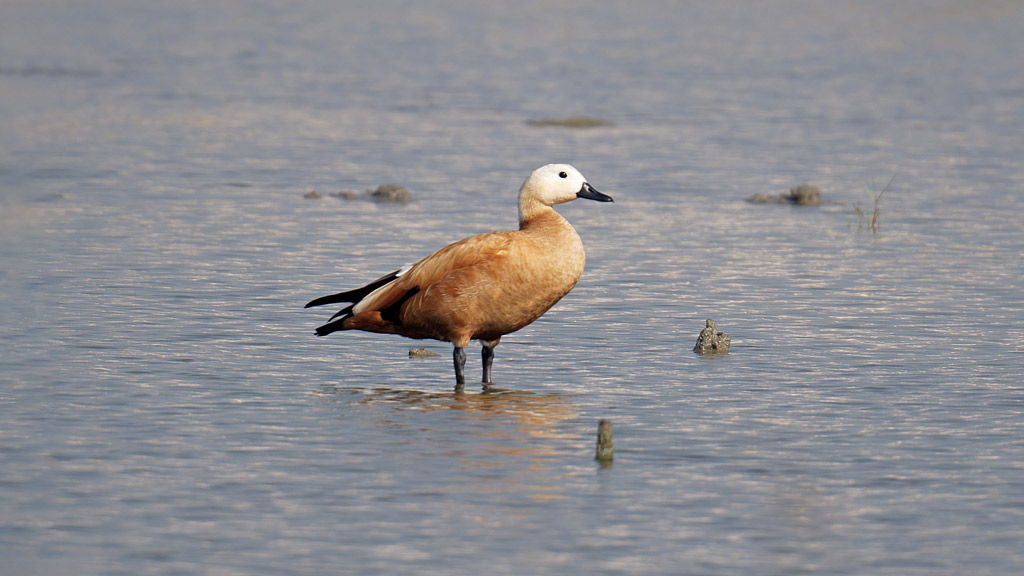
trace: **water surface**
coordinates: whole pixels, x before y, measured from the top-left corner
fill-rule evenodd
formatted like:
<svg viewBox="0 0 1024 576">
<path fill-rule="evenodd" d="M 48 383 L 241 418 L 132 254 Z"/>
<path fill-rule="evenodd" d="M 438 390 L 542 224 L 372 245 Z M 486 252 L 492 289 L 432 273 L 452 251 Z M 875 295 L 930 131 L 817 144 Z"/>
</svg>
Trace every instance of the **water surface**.
<svg viewBox="0 0 1024 576">
<path fill-rule="evenodd" d="M 1024 390 L 1020 381 L 1024 358 L 1024 175 L 1019 158 L 1024 109 L 1024 10 L 1014 2 L 772 2 L 720 4 L 529 2 L 503 7 L 457 2 L 355 4 L 270 1 L 255 3 L 4 2 L 0 13 L 0 259 L 0 560 L 10 574 L 950 574 L 1018 574 L 1024 566 Z M 301 308 L 310 298 L 363 283 L 463 236 L 515 226 L 515 191 L 531 169 L 552 161 L 571 162 L 617 202 L 564 204 L 588 251 L 588 268 L 576 289 L 537 323 L 501 341 L 495 365 L 496 390 L 453 393 L 449 345 L 368 334 L 312 335 L 329 313 Z M 817 209 L 743 202 L 754 193 L 778 193 L 803 182 L 817 184 L 828 202 Z M 415 199 L 404 207 L 326 197 L 391 182 L 407 187 Z M 690 351 L 707 317 L 733 337 L 729 355 L 703 358 Z M 871 207 L 864 186 L 882 187 L 894 173 L 877 235 L 859 225 L 853 206 Z M 609 468 L 592 461 L 598 419 L 614 420 L 616 459 Z M 580 114 L 608 120 L 612 126 L 587 129 L 530 126 L 527 121 Z M 407 349 L 424 344 L 440 357 L 410 360 Z M 471 349 L 468 371 L 478 374 L 478 348 Z"/>
</svg>

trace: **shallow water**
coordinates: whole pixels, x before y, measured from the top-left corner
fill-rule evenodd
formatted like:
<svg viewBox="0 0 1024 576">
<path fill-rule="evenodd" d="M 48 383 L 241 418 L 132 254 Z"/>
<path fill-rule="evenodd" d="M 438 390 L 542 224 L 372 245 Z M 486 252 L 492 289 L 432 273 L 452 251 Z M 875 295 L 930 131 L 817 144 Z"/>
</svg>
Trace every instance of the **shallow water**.
<svg viewBox="0 0 1024 576">
<path fill-rule="evenodd" d="M 544 574 L 1018 574 L 1024 566 L 1024 297 L 1024 179 L 1019 150 L 1024 118 L 1024 10 L 1016 2 L 775 2 L 710 4 L 529 2 L 503 8 L 459 2 L 357 6 L 269 1 L 244 4 L 4 2 L 0 11 L 0 343 L 0 559 L 9 574 Z M 515 190 L 531 169 L 551 161 L 571 161 L 616 204 L 576 202 L 559 208 L 576 226 L 588 250 L 588 268 L 576 289 L 541 320 L 502 341 L 495 364 L 496 389 L 453 394 L 449 345 L 368 334 L 312 335 L 330 311 L 301 309 L 310 298 L 360 284 L 460 237 L 515 225 Z M 755 193 L 778 193 L 804 181 L 820 186 L 827 203 L 819 208 L 753 205 L 742 200 Z M 372 188 L 390 181 L 406 186 L 415 198 L 407 207 L 338 200 L 326 192 Z M 729 355 L 703 358 L 690 351 L 706 317 L 733 337 Z M 859 224 L 853 206 L 871 207 L 865 184 L 881 188 L 895 172 L 877 235 Z M 608 468 L 592 460 L 598 419 L 614 421 L 616 459 Z M 591 130 L 530 126 L 528 120 L 581 114 L 615 123 Z M 441 356 L 410 360 L 407 349 L 421 344 Z M 468 373 L 480 372 L 474 347 Z"/>
</svg>

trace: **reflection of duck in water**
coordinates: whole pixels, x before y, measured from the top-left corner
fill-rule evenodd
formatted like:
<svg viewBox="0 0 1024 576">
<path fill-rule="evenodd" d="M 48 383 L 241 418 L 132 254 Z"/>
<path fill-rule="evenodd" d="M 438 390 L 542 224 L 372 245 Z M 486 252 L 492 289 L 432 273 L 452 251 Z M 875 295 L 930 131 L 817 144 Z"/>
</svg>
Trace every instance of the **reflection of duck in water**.
<svg viewBox="0 0 1024 576">
<path fill-rule="evenodd" d="M 430 470 L 456 468 L 460 470 L 460 483 L 438 488 L 458 496 L 454 501 L 465 502 L 467 491 L 491 497 L 545 500 L 561 497 L 565 492 L 566 457 L 572 459 L 590 446 L 573 422 L 580 416 L 572 395 L 489 389 L 484 393 L 437 392 L 384 388 L 373 389 L 321 386 L 321 394 L 324 399 L 340 406 L 339 412 L 349 422 L 353 413 L 358 413 L 380 429 L 386 442 L 402 444 L 404 453 L 411 452 L 425 459 Z"/>
<path fill-rule="evenodd" d="M 573 288 L 582 274 L 586 255 L 576 230 L 551 207 L 580 197 L 609 203 L 613 199 L 595 190 L 574 167 L 564 164 L 552 164 L 536 169 L 524 183 L 519 194 L 519 230 L 484 234 L 465 239 L 445 247 L 411 266 L 391 273 L 361 288 L 319 298 L 308 303 L 306 307 L 342 302 L 354 303 L 340 311 L 326 324 L 316 329 L 320 337 L 339 330 L 360 330 L 452 342 L 457 387 L 464 384 L 465 348 L 473 338 L 482 342 L 483 383 L 490 383 L 494 349 L 503 335 L 517 331 L 536 320 Z"/>
<path fill-rule="evenodd" d="M 515 391 L 491 388 L 486 392 L 478 394 L 467 394 L 460 391 L 450 392 L 429 392 L 384 388 L 370 390 L 334 387 L 322 387 L 323 393 L 329 395 L 348 393 L 357 394 L 359 398 L 358 403 L 364 405 L 390 406 L 396 409 L 412 409 L 423 412 L 456 411 L 468 417 L 483 419 L 501 417 L 515 424 L 519 433 L 528 437 L 556 437 L 564 434 L 552 430 L 555 426 L 578 415 L 578 411 L 568 400 L 572 396 L 564 394 L 539 394 L 526 391 Z"/>
</svg>

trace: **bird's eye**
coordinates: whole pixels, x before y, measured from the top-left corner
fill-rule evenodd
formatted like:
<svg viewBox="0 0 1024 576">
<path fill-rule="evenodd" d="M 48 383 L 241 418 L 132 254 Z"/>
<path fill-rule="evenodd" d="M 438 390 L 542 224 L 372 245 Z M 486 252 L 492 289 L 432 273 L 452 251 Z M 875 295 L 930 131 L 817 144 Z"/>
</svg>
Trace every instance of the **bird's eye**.
<svg viewBox="0 0 1024 576">
<path fill-rule="evenodd" d="M 559 177 L 564 179 L 567 178 L 567 174 L 564 170 L 559 173 Z"/>
</svg>

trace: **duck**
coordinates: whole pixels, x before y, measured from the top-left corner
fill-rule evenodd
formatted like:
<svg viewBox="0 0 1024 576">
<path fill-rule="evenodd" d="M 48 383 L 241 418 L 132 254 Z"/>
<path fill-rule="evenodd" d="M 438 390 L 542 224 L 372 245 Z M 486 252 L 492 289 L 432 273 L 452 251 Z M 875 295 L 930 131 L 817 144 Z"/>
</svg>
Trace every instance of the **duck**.
<svg viewBox="0 0 1024 576">
<path fill-rule="evenodd" d="M 482 384 L 491 385 L 494 350 L 503 336 L 518 331 L 538 319 L 575 287 L 585 267 L 585 250 L 576 229 L 552 207 L 580 198 L 611 203 L 614 198 L 598 191 L 571 164 L 548 164 L 533 171 L 520 187 L 518 198 L 519 230 L 492 232 L 469 237 L 448 245 L 414 263 L 384 275 L 359 288 L 321 297 L 306 303 L 305 308 L 341 303 L 350 303 L 314 331 L 318 337 L 339 331 L 354 330 L 399 335 L 414 339 L 431 339 L 452 343 L 456 388 L 465 386 L 466 348 L 473 339 L 482 343 Z"/>
</svg>

